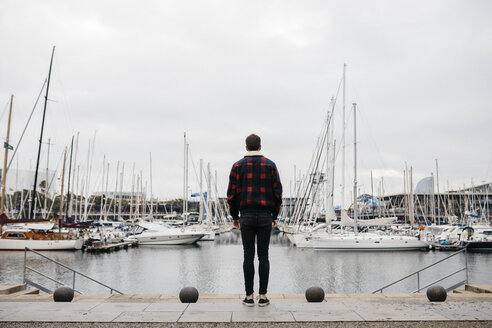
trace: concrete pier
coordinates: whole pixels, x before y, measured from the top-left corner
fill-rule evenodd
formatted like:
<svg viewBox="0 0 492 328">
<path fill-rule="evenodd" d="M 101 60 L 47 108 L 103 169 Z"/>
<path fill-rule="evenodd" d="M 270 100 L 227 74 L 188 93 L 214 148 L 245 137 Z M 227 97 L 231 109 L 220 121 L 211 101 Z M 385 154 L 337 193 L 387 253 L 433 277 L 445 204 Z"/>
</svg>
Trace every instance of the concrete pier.
<svg viewBox="0 0 492 328">
<path fill-rule="evenodd" d="M 77 295 L 71 303 L 54 303 L 51 295 L 0 295 L 0 327 L 72 327 L 74 322 L 89 324 L 77 324 L 77 327 L 180 327 L 348 327 L 465 327 L 492 327 L 492 293 L 470 293 L 449 293 L 446 302 L 438 303 L 429 302 L 424 294 L 327 294 L 323 303 L 307 303 L 303 295 L 279 294 L 269 296 L 271 303 L 268 307 L 247 307 L 241 304 L 242 295 L 200 295 L 199 302 L 192 304 L 179 303 L 178 295 Z"/>
</svg>

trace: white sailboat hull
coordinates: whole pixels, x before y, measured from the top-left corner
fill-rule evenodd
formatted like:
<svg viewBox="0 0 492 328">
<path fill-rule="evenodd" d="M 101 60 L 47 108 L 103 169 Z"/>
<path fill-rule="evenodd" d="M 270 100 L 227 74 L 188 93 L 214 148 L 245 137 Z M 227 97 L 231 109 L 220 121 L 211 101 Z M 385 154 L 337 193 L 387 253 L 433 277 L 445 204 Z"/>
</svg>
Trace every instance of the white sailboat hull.
<svg viewBox="0 0 492 328">
<path fill-rule="evenodd" d="M 302 237 L 298 236 L 292 240 L 296 245 L 298 247 L 312 248 L 316 250 L 339 251 L 400 251 L 426 249 L 428 248 L 428 244 L 416 238 L 407 236 L 382 236 L 374 234 L 367 235 L 361 234 L 357 236 L 353 235 L 344 235 L 328 234 L 326 235 Z"/>
<path fill-rule="evenodd" d="M 80 250 L 83 245 L 83 239 L 63 240 L 40 240 L 12 239 L 0 238 L 0 250 L 19 250 L 23 251 L 27 247 L 34 250 L 39 251 L 52 251 L 63 250 Z"/>
<path fill-rule="evenodd" d="M 154 232 L 152 233 L 143 233 L 139 235 L 132 236 L 131 239 L 137 239 L 139 245 L 177 245 L 190 244 L 194 243 L 202 238 L 205 234 L 197 233 L 189 233 L 175 234 Z"/>
</svg>

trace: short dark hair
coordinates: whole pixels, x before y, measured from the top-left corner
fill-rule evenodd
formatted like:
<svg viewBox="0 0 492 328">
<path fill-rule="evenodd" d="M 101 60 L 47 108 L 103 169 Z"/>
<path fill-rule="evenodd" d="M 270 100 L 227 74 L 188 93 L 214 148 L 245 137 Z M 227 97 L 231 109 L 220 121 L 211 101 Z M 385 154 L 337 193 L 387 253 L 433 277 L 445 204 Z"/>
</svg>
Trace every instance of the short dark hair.
<svg viewBox="0 0 492 328">
<path fill-rule="evenodd" d="M 245 140 L 247 149 L 251 151 L 258 151 L 261 145 L 261 139 L 258 135 L 254 134 L 250 134 Z"/>
</svg>

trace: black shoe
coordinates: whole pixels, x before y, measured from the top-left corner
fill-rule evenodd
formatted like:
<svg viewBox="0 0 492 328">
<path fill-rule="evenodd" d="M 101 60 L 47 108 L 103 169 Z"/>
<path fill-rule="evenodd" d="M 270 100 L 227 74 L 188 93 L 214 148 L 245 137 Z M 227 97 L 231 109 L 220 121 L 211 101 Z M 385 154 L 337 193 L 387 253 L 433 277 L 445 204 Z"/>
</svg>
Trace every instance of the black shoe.
<svg viewBox="0 0 492 328">
<path fill-rule="evenodd" d="M 258 304 L 261 308 L 262 307 L 266 306 L 270 304 L 270 300 L 269 302 L 268 298 L 262 299 L 261 297 L 258 302 Z"/>
<path fill-rule="evenodd" d="M 254 299 L 248 299 L 246 296 L 245 299 L 242 301 L 243 305 L 250 307 L 253 307 L 255 304 Z"/>
</svg>

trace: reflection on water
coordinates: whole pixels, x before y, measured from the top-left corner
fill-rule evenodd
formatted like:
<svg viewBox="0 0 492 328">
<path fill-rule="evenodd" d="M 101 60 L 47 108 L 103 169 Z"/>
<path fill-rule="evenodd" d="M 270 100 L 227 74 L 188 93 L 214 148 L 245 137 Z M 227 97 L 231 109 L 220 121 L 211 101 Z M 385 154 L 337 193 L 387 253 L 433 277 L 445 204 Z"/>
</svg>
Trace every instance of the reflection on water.
<svg viewBox="0 0 492 328">
<path fill-rule="evenodd" d="M 243 293 L 242 259 L 243 255 L 240 235 L 237 231 L 217 236 L 216 241 L 203 241 L 194 245 L 174 246 L 147 246 L 110 253 L 92 254 L 80 252 L 45 252 L 48 256 L 125 293 L 160 293 L 165 294 L 178 293 L 183 286 L 196 286 L 201 293 Z M 407 252 L 335 252 L 317 251 L 292 247 L 284 234 L 272 234 L 270 252 L 271 271 L 270 276 L 269 293 L 304 293 L 305 289 L 314 285 L 320 285 L 329 293 L 365 293 L 370 292 L 434 262 L 448 255 L 450 253 L 417 251 Z M 0 252 L 0 283 L 18 283 L 22 281 L 24 252 Z M 492 269 L 492 253 L 468 253 L 468 260 L 470 281 L 476 283 L 490 283 L 490 273 Z M 73 277 L 69 271 L 33 254 L 28 254 L 28 265 L 58 280 L 71 285 Z M 423 273 L 420 278 L 422 284 L 429 283 L 464 266 L 464 256 L 458 256 Z M 82 277 L 76 276 L 76 288 L 85 293 L 106 293 L 110 291 Z M 387 291 L 390 292 L 408 292 L 416 289 L 417 281 L 415 276 Z M 30 273 L 34 281 L 42 282 L 51 288 L 55 286 Z M 464 277 L 464 275 L 445 282 L 448 286 Z"/>
</svg>

